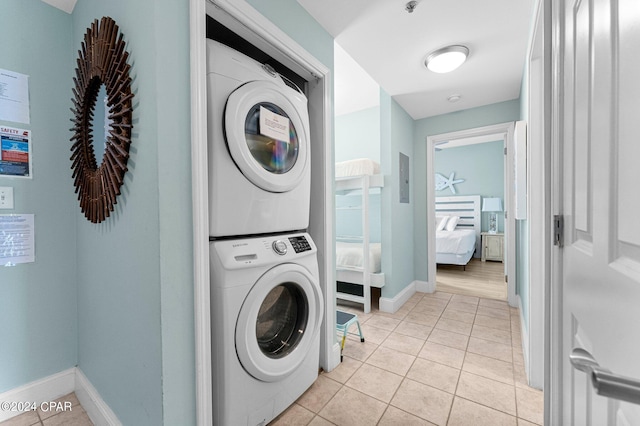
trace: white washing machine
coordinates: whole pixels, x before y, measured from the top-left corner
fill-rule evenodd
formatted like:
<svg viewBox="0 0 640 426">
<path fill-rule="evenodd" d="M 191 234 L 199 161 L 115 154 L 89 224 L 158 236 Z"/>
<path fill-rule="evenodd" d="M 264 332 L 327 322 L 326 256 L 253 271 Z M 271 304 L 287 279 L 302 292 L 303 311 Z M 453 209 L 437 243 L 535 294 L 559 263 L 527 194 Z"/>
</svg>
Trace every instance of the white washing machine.
<svg viewBox="0 0 640 426">
<path fill-rule="evenodd" d="M 210 242 L 213 411 L 213 424 L 218 426 L 265 425 L 282 412 L 310 387 L 317 378 L 319 366 L 320 334 L 324 303 L 318 277 L 317 250 L 309 235 L 304 232 L 285 235 L 216 241 Z"/>
<path fill-rule="evenodd" d="M 310 194 L 309 121 L 306 96 L 295 85 L 282 77 L 269 66 L 261 64 L 239 52 L 213 40 L 207 39 L 209 210 L 210 237 L 237 236 L 306 230 L 308 226 Z"/>
</svg>

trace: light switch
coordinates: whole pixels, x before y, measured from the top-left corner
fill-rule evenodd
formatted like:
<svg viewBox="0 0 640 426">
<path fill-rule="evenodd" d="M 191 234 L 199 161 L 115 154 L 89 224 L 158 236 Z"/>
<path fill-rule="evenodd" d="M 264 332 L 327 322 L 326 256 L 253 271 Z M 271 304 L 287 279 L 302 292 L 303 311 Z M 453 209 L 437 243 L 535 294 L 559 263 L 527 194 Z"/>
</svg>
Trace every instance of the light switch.
<svg viewBox="0 0 640 426">
<path fill-rule="evenodd" d="M 0 209 L 14 209 L 14 204 L 13 187 L 0 187 Z"/>
</svg>

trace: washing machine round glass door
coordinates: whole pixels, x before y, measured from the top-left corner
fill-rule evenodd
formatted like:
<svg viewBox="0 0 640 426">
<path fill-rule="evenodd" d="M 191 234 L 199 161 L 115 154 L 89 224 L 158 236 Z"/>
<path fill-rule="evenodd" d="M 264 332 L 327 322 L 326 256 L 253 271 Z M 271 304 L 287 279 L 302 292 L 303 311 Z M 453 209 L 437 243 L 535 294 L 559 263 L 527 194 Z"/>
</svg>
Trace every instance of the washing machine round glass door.
<svg viewBox="0 0 640 426">
<path fill-rule="evenodd" d="M 283 192 L 290 191 L 298 185 L 308 164 L 308 115 L 306 103 L 290 99 L 277 84 L 269 81 L 252 81 L 241 86 L 230 95 L 226 104 L 224 121 L 226 142 L 233 160 L 244 176 L 261 189 L 272 192 Z"/>
<path fill-rule="evenodd" d="M 271 269 L 261 276 L 247 296 L 239 312 L 235 335 L 236 351 L 243 368 L 256 379 L 268 382 L 278 381 L 295 371 L 305 359 L 313 342 L 317 339 L 322 317 L 323 301 L 317 280 L 302 266 L 295 264 L 281 264 Z"/>
</svg>

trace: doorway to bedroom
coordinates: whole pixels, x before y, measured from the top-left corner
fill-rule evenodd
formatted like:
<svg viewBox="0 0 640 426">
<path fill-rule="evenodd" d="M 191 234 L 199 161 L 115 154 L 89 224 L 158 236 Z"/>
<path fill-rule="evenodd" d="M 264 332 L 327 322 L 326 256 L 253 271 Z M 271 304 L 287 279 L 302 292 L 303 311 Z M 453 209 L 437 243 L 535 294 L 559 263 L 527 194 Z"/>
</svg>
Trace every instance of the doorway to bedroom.
<svg viewBox="0 0 640 426">
<path fill-rule="evenodd" d="M 436 290 L 445 292 L 507 301 L 507 285 L 504 279 L 504 219 L 503 215 L 504 195 L 504 139 L 480 142 L 468 139 L 446 142 L 436 146 L 434 162 L 435 167 L 436 251 Z"/>
<path fill-rule="evenodd" d="M 505 301 L 509 300 L 509 293 L 507 264 L 509 257 L 514 255 L 510 251 L 508 222 L 505 218 L 505 211 L 509 204 L 509 178 L 510 169 L 505 152 L 514 125 L 507 122 L 506 131 L 494 131 L 497 129 L 483 128 L 460 132 L 459 136 L 452 134 L 447 137 L 429 137 L 432 151 L 432 163 L 431 174 L 434 178 L 429 199 L 433 221 L 428 221 L 433 228 L 429 243 L 431 253 L 429 266 L 433 268 L 433 280 L 436 291 Z"/>
</svg>

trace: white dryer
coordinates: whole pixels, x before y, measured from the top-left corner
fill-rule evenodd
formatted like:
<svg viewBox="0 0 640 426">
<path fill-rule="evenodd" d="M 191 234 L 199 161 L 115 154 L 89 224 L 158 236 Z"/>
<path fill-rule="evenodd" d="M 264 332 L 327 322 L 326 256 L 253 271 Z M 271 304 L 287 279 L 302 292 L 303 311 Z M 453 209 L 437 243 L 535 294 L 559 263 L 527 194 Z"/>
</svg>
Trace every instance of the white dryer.
<svg viewBox="0 0 640 426">
<path fill-rule="evenodd" d="M 250 425 L 265 425 L 292 404 L 317 378 L 319 366 L 320 334 L 324 302 L 318 279 L 317 249 L 306 232 L 276 236 L 214 241 L 210 243 L 213 410 L 213 424 L 221 426 Z"/>
<path fill-rule="evenodd" d="M 239 52 L 213 40 L 207 39 L 209 210 L 210 237 L 251 235 L 305 230 L 308 226 L 310 194 L 309 121 L 306 96 L 295 85 L 282 77 L 269 66 L 261 64 Z"/>
</svg>

